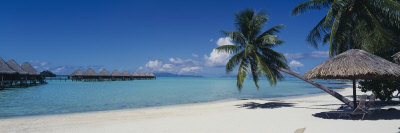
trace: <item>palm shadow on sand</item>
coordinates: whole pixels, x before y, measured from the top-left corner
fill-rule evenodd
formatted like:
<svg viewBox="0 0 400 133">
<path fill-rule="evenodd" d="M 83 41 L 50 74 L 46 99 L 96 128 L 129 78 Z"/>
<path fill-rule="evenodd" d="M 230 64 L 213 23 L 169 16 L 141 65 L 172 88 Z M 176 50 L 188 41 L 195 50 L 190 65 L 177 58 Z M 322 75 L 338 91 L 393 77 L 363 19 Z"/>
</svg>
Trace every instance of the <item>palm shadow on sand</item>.
<svg viewBox="0 0 400 133">
<path fill-rule="evenodd" d="M 400 105 L 400 101 L 388 101 L 390 102 L 375 101 L 374 104 L 375 110 L 371 110 L 373 111 L 373 113 L 366 116 L 363 120 L 399 120 L 400 118 L 400 110 L 398 110 L 395 108 L 389 108 L 391 107 L 395 107 Z M 358 120 L 362 118 L 362 116 L 352 116 L 352 118 L 346 117 L 338 117 L 341 115 L 337 114 L 330 114 L 328 117 L 327 113 L 331 111 L 326 111 L 328 112 L 321 112 L 313 114 L 314 117 L 318 117 L 324 119 L 334 119 L 353 120 Z M 386 106 L 388 107 L 385 109 L 381 109 L 385 107 Z"/>
<path fill-rule="evenodd" d="M 261 103 L 251 102 L 245 104 L 239 105 L 235 105 L 238 106 L 239 108 L 254 109 L 272 109 L 286 107 L 293 107 L 294 105 L 294 103 L 290 103 L 274 101 L 270 101 L 272 102 Z"/>
</svg>

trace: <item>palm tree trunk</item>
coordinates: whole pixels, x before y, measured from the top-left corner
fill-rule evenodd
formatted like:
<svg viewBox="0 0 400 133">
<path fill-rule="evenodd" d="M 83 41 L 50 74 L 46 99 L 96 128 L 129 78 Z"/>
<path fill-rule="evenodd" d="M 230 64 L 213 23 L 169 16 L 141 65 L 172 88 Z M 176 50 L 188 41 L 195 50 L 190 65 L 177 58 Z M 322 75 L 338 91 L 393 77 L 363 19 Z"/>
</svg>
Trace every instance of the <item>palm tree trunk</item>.
<svg viewBox="0 0 400 133">
<path fill-rule="evenodd" d="M 291 75 L 296 77 L 307 82 L 324 91 L 331 95 L 345 104 L 351 106 L 349 107 L 354 107 L 353 103 L 351 101 L 340 94 L 330 89 L 325 86 L 323 86 L 323 85 L 311 80 L 307 79 L 301 75 L 292 71 L 291 71 L 283 68 L 279 68 L 280 71 Z"/>
</svg>

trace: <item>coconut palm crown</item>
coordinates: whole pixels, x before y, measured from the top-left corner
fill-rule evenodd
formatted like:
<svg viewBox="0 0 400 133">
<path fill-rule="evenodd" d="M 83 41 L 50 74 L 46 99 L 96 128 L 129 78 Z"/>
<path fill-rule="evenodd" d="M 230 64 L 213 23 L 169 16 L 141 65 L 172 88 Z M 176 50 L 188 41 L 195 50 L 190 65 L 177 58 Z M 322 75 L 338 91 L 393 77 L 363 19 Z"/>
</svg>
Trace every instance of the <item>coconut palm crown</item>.
<svg viewBox="0 0 400 133">
<path fill-rule="evenodd" d="M 249 74 L 250 71 L 254 82 L 256 87 L 259 88 L 258 81 L 260 76 L 265 76 L 269 81 L 271 85 L 275 85 L 277 81 L 282 79 L 283 77 L 277 68 L 288 68 L 288 66 L 285 57 L 280 53 L 273 50 L 272 48 L 279 45 L 283 44 L 283 41 L 279 40 L 275 33 L 279 33 L 279 30 L 283 28 L 283 25 L 278 25 L 271 28 L 263 32 L 262 31 L 265 25 L 268 20 L 267 14 L 262 12 L 257 13 L 251 9 L 246 9 L 248 10 L 241 11 L 235 15 L 236 17 L 235 22 L 236 30 L 231 32 L 222 31 L 223 34 L 231 38 L 234 45 L 225 45 L 219 46 L 216 50 L 220 52 L 225 52 L 229 53 L 234 54 L 229 60 L 226 65 L 226 72 L 231 73 L 234 68 L 238 66 L 237 81 L 237 86 L 240 92 L 243 83 L 246 78 Z"/>
<path fill-rule="evenodd" d="M 375 54 L 384 51 L 390 52 L 393 48 L 394 44 L 393 40 L 398 37 L 397 33 L 400 28 L 400 4 L 395 0 L 308 0 L 298 4 L 292 11 L 292 15 L 297 15 L 302 14 L 311 10 L 315 10 L 328 9 L 326 14 L 311 31 L 306 40 L 313 46 L 317 48 L 319 43 L 326 44 L 324 43 L 329 43 L 329 48 L 330 56 L 334 56 L 350 49 L 362 49 Z"/>
</svg>

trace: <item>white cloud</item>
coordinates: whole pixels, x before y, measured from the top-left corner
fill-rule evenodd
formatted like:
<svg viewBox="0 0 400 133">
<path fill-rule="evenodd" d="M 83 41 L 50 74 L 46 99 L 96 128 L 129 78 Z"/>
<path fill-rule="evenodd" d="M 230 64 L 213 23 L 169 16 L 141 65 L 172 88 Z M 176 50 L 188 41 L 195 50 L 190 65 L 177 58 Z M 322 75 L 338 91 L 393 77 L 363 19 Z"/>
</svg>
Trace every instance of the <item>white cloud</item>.
<svg viewBox="0 0 400 133">
<path fill-rule="evenodd" d="M 57 67 L 59 68 L 54 68 L 56 69 L 52 70 L 52 72 L 57 73 L 58 73 L 64 70 L 66 68 L 64 67 Z"/>
<path fill-rule="evenodd" d="M 299 68 L 304 66 L 305 65 L 300 62 L 295 60 L 293 60 L 289 63 L 289 67 L 294 68 Z"/>
<path fill-rule="evenodd" d="M 198 54 L 192 53 L 192 56 L 197 58 L 198 57 L 200 56 Z"/>
<path fill-rule="evenodd" d="M 159 60 L 151 60 L 146 63 L 145 67 L 139 67 L 139 70 L 142 71 L 161 72 L 177 73 L 182 74 L 196 73 L 202 70 L 201 62 L 190 59 L 173 58 L 169 58 L 168 61 L 167 60 L 165 64 L 163 61 Z"/>
<path fill-rule="evenodd" d="M 139 70 L 143 70 L 145 68 L 141 66 L 140 65 Z"/>
<path fill-rule="evenodd" d="M 225 66 L 231 56 L 231 54 L 227 53 L 223 53 L 219 52 L 215 49 L 213 49 L 213 50 L 210 54 L 209 56 L 205 55 L 204 56 L 205 62 L 205 66 L 212 67 L 218 67 Z"/>
<path fill-rule="evenodd" d="M 209 41 L 209 42 L 213 42 L 214 40 L 212 37 Z"/>
<path fill-rule="evenodd" d="M 153 69 L 157 69 L 161 67 L 162 66 L 162 62 L 158 60 L 151 60 L 147 63 L 146 64 L 145 66 L 148 68 Z"/>
<path fill-rule="evenodd" d="M 172 68 L 173 65 L 171 64 L 165 64 L 161 67 L 166 68 Z"/>
<path fill-rule="evenodd" d="M 216 43 L 217 43 L 218 46 L 229 45 L 235 45 L 232 43 L 232 39 L 229 37 L 222 37 L 224 38 L 219 38 Z"/>
<path fill-rule="evenodd" d="M 179 58 L 174 59 L 176 58 L 171 58 L 168 60 L 172 63 L 177 64 L 182 64 L 183 62 L 183 60 Z"/>
<path fill-rule="evenodd" d="M 210 54 L 211 55 L 204 55 L 205 62 L 205 66 L 212 67 L 218 67 L 225 66 L 229 59 L 232 55 L 228 53 L 220 52 L 219 52 L 215 49 L 214 48 Z M 219 38 L 216 43 L 218 46 L 229 45 L 235 45 L 232 43 L 232 39 L 228 37 L 223 37 L 225 38 Z"/>
<path fill-rule="evenodd" d="M 32 65 L 33 68 L 43 70 L 47 70 L 51 68 L 48 66 L 48 62 L 42 61 L 35 61 L 32 60 L 28 62 Z"/>
<path fill-rule="evenodd" d="M 310 53 L 285 53 L 284 56 L 285 56 L 287 60 L 296 60 L 300 59 L 313 58 L 328 58 L 329 56 L 329 52 L 327 51 L 314 51 Z"/>
<path fill-rule="evenodd" d="M 194 67 L 185 67 L 181 68 L 181 71 L 180 69 L 179 74 L 188 73 L 196 73 L 202 70 L 202 67 L 196 66 Z"/>
<path fill-rule="evenodd" d="M 320 58 L 325 58 L 329 57 L 329 51 L 314 51 L 311 53 L 311 57 Z"/>
</svg>

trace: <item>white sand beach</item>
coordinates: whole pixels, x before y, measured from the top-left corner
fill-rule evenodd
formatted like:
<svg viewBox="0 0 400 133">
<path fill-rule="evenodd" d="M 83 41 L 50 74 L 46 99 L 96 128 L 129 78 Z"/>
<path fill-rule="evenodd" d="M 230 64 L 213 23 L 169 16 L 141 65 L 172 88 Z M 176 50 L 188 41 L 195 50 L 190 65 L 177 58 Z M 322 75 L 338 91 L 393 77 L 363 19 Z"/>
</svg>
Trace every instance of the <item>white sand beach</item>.
<svg viewBox="0 0 400 133">
<path fill-rule="evenodd" d="M 196 104 L 139 109 L 96 112 L 69 114 L 45 116 L 27 117 L 4 119 L 0 119 L 0 132 L 3 133 L 198 133 L 268 133 L 292 133 L 298 128 L 306 128 L 305 133 L 371 133 L 375 132 L 384 133 L 398 133 L 400 130 L 400 113 L 394 114 L 389 118 L 383 118 L 360 120 L 330 119 L 326 119 L 314 116 L 313 114 L 324 112 L 337 109 L 341 103 L 329 95 L 323 94 L 318 95 L 277 100 L 259 100 L 255 99 L 227 101 Z M 351 89 L 346 89 L 339 92 L 344 95 L 351 95 Z"/>
</svg>

